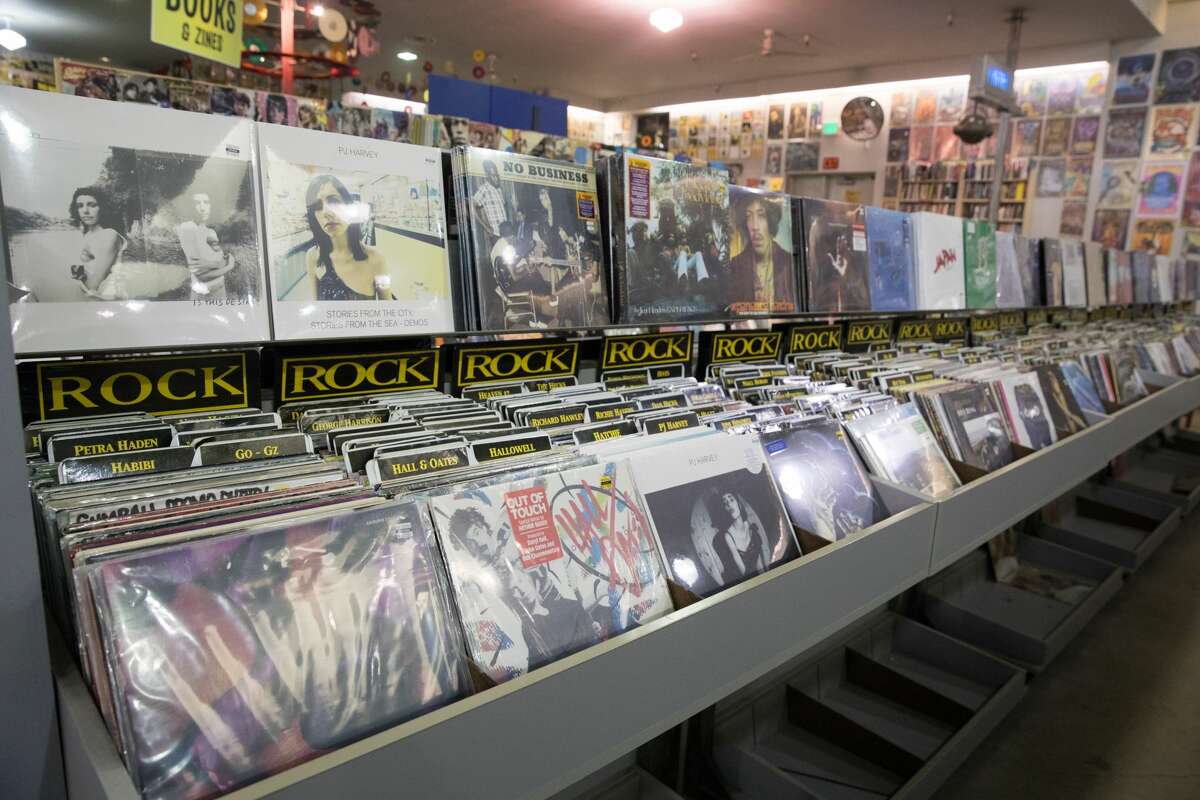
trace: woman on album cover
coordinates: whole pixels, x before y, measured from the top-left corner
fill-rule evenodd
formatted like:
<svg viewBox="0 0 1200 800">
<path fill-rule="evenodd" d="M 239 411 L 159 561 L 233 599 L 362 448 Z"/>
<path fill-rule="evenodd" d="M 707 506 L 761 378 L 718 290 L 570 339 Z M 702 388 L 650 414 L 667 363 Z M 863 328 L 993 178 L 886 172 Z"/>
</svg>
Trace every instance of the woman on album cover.
<svg viewBox="0 0 1200 800">
<path fill-rule="evenodd" d="M 717 532 L 714 542 L 714 550 L 722 567 L 722 574 L 726 581 L 749 576 L 765 571 L 768 548 L 764 533 L 759 525 L 751 520 L 745 500 L 731 492 L 713 492 L 706 500 L 710 518 Z"/>
<path fill-rule="evenodd" d="M 368 222 L 367 205 L 355 198 L 338 178 L 328 173 L 313 178 L 306 192 L 306 218 L 315 244 L 307 251 L 305 261 L 314 296 L 318 301 L 379 300 L 393 299 L 387 261 L 380 252 L 364 243 L 363 226 Z"/>
</svg>

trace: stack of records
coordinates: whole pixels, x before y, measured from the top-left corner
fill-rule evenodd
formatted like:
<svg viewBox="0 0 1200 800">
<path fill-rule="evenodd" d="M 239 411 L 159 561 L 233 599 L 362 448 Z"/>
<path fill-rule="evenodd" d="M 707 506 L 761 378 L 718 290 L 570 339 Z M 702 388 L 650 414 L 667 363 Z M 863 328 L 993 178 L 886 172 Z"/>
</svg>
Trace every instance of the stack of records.
<svg viewBox="0 0 1200 800">
<path fill-rule="evenodd" d="M 1062 260 L 1063 288 L 1063 305 L 1081 307 L 1087 305 L 1086 271 L 1084 261 L 1083 243 L 1078 240 L 1069 240 L 1065 239 L 1060 241 Z"/>
<path fill-rule="evenodd" d="M 1154 267 L 1154 253 L 1145 251 L 1135 251 L 1130 254 L 1132 278 L 1132 303 L 1145 304 L 1152 302 L 1153 291 L 1152 286 Z"/>
<path fill-rule="evenodd" d="M 1084 255 L 1087 289 L 1087 304 L 1089 308 L 1097 308 L 1105 305 L 1108 301 L 1108 293 L 1106 281 L 1105 251 L 1103 245 L 1097 242 L 1088 241 L 1084 243 Z"/>
<path fill-rule="evenodd" d="M 1042 240 L 1042 247 L 1044 298 L 1045 305 L 1051 307 L 1059 307 L 1065 305 L 1064 273 L 1063 260 L 1063 249 L 1061 240 L 1048 238 Z"/>
<path fill-rule="evenodd" d="M 800 552 L 789 520 L 773 481 L 758 436 L 749 434 L 741 436 L 715 435 L 673 441 L 664 446 L 645 449 L 629 454 L 634 477 L 644 498 L 670 579 L 699 597 L 708 596 L 796 557 Z"/>
<path fill-rule="evenodd" d="M 973 309 L 996 307 L 997 281 L 997 245 L 994 230 L 990 223 L 974 220 L 963 220 L 963 243 L 965 258 L 966 306 Z"/>
<path fill-rule="evenodd" d="M 729 261 L 724 294 L 727 313 L 735 316 L 777 314 L 790 314 L 799 310 L 798 300 L 796 255 L 800 248 L 796 246 L 798 232 L 793 229 L 791 201 L 787 195 L 766 193 L 737 186 L 729 186 L 729 195 L 733 222 Z"/>
<path fill-rule="evenodd" d="M 626 153 L 604 161 L 613 282 L 621 322 L 671 322 L 712 319 L 723 316 L 731 304 L 729 262 L 732 221 L 727 173 L 722 170 Z"/>
<path fill-rule="evenodd" d="M 1088 426 L 1088 422 L 1061 368 L 1057 365 L 1048 364 L 1035 367 L 1034 371 L 1040 383 L 1057 439 L 1061 439 L 1083 430 Z"/>
<path fill-rule="evenodd" d="M 1174 298 L 1173 264 L 1170 258 L 1164 255 L 1154 255 L 1151 283 L 1150 302 L 1157 303 L 1172 302 Z"/>
<path fill-rule="evenodd" d="M 1131 252 L 1112 249 L 1106 249 L 1105 258 L 1107 293 L 1107 303 L 1111 305 L 1120 305 L 1131 304 L 1134 300 L 1133 291 L 1132 256 Z"/>
<path fill-rule="evenodd" d="M 1024 297 L 1024 307 L 1036 307 L 1045 305 L 1044 284 L 1042 273 L 1041 240 L 1019 235 L 1014 235 L 1014 244 Z"/>
<path fill-rule="evenodd" d="M 1107 413 L 1098 393 L 1094 382 L 1079 361 L 1067 360 L 1059 363 L 1062 376 L 1081 411 L 1097 415 L 1103 415 Z"/>
<path fill-rule="evenodd" d="M 1051 420 L 1044 393 L 1037 375 L 1031 372 L 1004 374 L 995 381 L 995 386 L 1013 441 L 1033 450 L 1040 449 L 1056 442 L 1058 437 Z"/>
<path fill-rule="evenodd" d="M 954 459 L 984 471 L 994 471 L 1010 463 L 1013 458 L 1011 443 L 1001 414 L 988 387 L 982 384 L 950 383 L 930 390 L 913 392 L 913 398 L 932 427 L 945 452 Z"/>
<path fill-rule="evenodd" d="M 582 328 L 607 324 L 610 319 L 603 258 L 595 171 L 590 167 L 472 147 L 458 147 L 452 153 L 457 213 L 460 229 L 460 261 L 468 321 L 475 330 L 520 330 L 554 328 Z"/>
<path fill-rule="evenodd" d="M 807 311 L 835 313 L 872 310 L 865 206 L 811 198 L 802 198 L 802 216 L 805 227 Z"/>
<path fill-rule="evenodd" d="M 872 473 L 890 481 L 935 498 L 945 497 L 961 484 L 926 422 L 912 403 L 906 403 L 890 409 L 847 422 L 846 427 Z"/>
<path fill-rule="evenodd" d="M 996 262 L 996 282 L 995 307 L 1000 308 L 1021 308 L 1027 305 L 1026 295 L 1022 271 L 1024 266 L 1019 260 L 1020 256 L 1027 254 L 1026 240 L 1019 242 L 1024 253 L 1018 254 L 1018 239 L 1022 238 L 1008 231 L 995 231 Z"/>
<path fill-rule="evenodd" d="M 866 210 L 866 218 L 871 306 L 874 311 L 908 311 L 916 308 L 916 282 L 914 260 L 914 246 L 912 224 L 908 214 L 868 206 Z"/>
<path fill-rule="evenodd" d="M 865 469 L 837 421 L 819 417 L 797 422 L 778 431 L 763 433 L 762 441 L 772 473 L 778 486 L 792 524 L 798 529 L 828 541 L 838 541 L 887 517 Z"/>
<path fill-rule="evenodd" d="M 625 461 L 604 461 L 549 474 L 514 475 L 456 487 L 429 500 L 445 557 L 470 656 L 481 671 L 500 683 L 670 612 L 672 607 L 662 564 L 646 512 Z"/>
<path fill-rule="evenodd" d="M 966 308 L 964 260 L 963 225 L 960 218 L 926 212 L 918 212 L 911 215 L 914 234 L 918 310 L 953 310 Z"/>
</svg>

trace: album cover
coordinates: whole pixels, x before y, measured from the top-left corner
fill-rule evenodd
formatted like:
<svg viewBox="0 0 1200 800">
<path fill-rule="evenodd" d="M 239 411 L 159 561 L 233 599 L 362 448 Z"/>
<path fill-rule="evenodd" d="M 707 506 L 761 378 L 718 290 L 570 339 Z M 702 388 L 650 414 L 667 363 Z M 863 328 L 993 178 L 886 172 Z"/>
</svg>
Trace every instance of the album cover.
<svg viewBox="0 0 1200 800">
<path fill-rule="evenodd" d="M 1073 198 L 1085 201 L 1088 195 L 1093 159 L 1088 157 L 1066 159 L 1066 170 L 1064 175 L 1062 195 L 1066 198 Z"/>
<path fill-rule="evenodd" d="M 1011 445 L 1001 413 L 996 407 L 988 387 L 978 384 L 972 384 L 941 393 L 934 398 L 934 402 L 940 402 L 946 412 L 946 417 L 964 462 L 986 471 L 994 471 L 1010 463 L 1013 458 Z"/>
<path fill-rule="evenodd" d="M 995 241 L 996 265 L 995 306 L 999 308 L 1019 308 L 1026 305 L 1025 295 L 1018 258 L 1016 235 L 1006 231 L 996 231 L 994 235 Z"/>
<path fill-rule="evenodd" d="M 805 140 L 803 141 L 789 141 L 786 146 L 786 171 L 790 173 L 799 172 L 814 172 L 818 170 L 820 161 L 820 140 Z"/>
<path fill-rule="evenodd" d="M 170 107 L 169 99 L 163 79 L 154 75 L 139 73 L 117 72 L 115 78 L 119 87 L 119 100 L 123 102 L 140 103 L 160 107 Z"/>
<path fill-rule="evenodd" d="M 1032 449 L 1040 449 L 1057 441 L 1056 433 L 1050 419 L 1045 398 L 1036 373 L 1005 374 L 996 382 L 1010 429 L 1016 442 Z"/>
<path fill-rule="evenodd" d="M 859 451 L 875 473 L 886 479 L 935 498 L 942 497 L 952 492 L 960 483 L 927 424 L 913 403 L 909 402 L 877 413 L 847 422 L 846 427 L 854 439 Z"/>
<path fill-rule="evenodd" d="M 1164 50 L 1158 73 L 1155 104 L 1182 103 L 1191 103 L 1200 101 L 1200 47 Z"/>
<path fill-rule="evenodd" d="M 613 232 L 613 262 L 621 299 L 622 322 L 668 322 L 714 318 L 729 304 L 726 298 L 730 241 L 733 229 L 727 175 L 723 170 L 626 154 L 609 163 L 611 181 L 616 189 L 608 204 L 617 216 L 610 220 Z"/>
<path fill-rule="evenodd" d="M 916 285 L 912 223 L 908 214 L 869 206 L 866 210 L 866 220 L 871 306 L 872 310 L 887 311 L 908 311 L 916 308 Z"/>
<path fill-rule="evenodd" d="M 455 700 L 470 691 L 456 623 L 444 589 L 438 552 L 419 505 L 391 502 L 381 506 L 181 544 L 100 563 L 90 573 L 119 713 L 126 762 L 143 797 L 208 797 L 228 791 Z"/>
<path fill-rule="evenodd" d="M 933 159 L 934 143 L 934 128 L 929 126 L 910 128 L 909 151 L 908 160 L 913 161 L 928 162 Z"/>
<path fill-rule="evenodd" d="M 184 110 L 204 114 L 209 114 L 211 107 L 211 95 L 212 85 L 188 80 L 177 80 L 165 79 L 171 107 L 177 110 Z M 259 102 L 258 119 L 265 119 L 261 99 L 264 93 L 256 93 Z"/>
<path fill-rule="evenodd" d="M 1128 304 L 1133 302 L 1132 255 L 1129 251 L 1109 249 L 1105 251 L 1106 259 L 1106 272 L 1109 304 Z"/>
<path fill-rule="evenodd" d="M 1195 113 L 1195 108 L 1191 106 L 1155 106 L 1151 129 L 1149 156 L 1181 157 L 1187 154 L 1193 142 L 1192 130 Z"/>
<path fill-rule="evenodd" d="M 729 187 L 729 199 L 733 222 L 733 234 L 730 247 L 731 256 L 725 280 L 727 284 L 722 294 L 728 303 L 727 312 L 736 315 L 746 315 L 776 313 L 793 313 L 799 310 L 796 285 L 795 240 L 792 224 L 791 201 L 787 195 L 767 193 L 740 187 Z"/>
<path fill-rule="evenodd" d="M 108 350 L 144 346 L 192 345 L 264 340 L 269 337 L 268 316 L 262 302 L 264 279 L 253 168 L 253 122 L 208 114 L 190 116 L 136 104 L 119 105 L 64 95 L 0 86 L 0 100 L 10 121 L 0 129 L 0 178 L 4 182 L 5 226 L 13 335 L 16 352 Z"/>
<path fill-rule="evenodd" d="M 441 158 L 437 150 L 395 142 L 363 141 L 348 136 L 279 126 L 262 126 L 258 128 L 275 335 L 279 339 L 393 336 L 454 330 L 454 323 L 446 240 Z"/>
<path fill-rule="evenodd" d="M 1097 204 L 1097 208 L 1129 208 L 1133 206 L 1137 198 L 1139 190 L 1138 179 L 1138 161 L 1105 161 L 1102 165 L 1100 188 Z"/>
<path fill-rule="evenodd" d="M 1087 203 L 1081 200 L 1067 200 L 1062 203 L 1060 219 L 1059 233 L 1065 237 L 1082 237 L 1084 233 Z"/>
<path fill-rule="evenodd" d="M 96 99 L 115 101 L 120 97 L 120 86 L 117 75 L 114 70 L 90 66 L 67 61 L 62 61 L 60 66 L 59 91 L 65 94 Z"/>
<path fill-rule="evenodd" d="M 809 311 L 827 312 L 865 311 L 871 308 L 865 207 L 861 205 L 811 198 L 801 198 L 802 216 L 805 228 L 807 298 Z"/>
<path fill-rule="evenodd" d="M 1200 150 L 1193 152 L 1188 169 L 1186 187 L 1184 191 L 1181 225 L 1188 227 L 1200 227 Z"/>
<path fill-rule="evenodd" d="M 1107 88 L 1109 65 L 1106 63 L 1101 66 L 1077 74 L 1078 92 L 1076 111 L 1082 115 L 1093 115 L 1101 113 L 1104 107 L 1107 95 Z"/>
<path fill-rule="evenodd" d="M 1065 296 L 1062 240 L 1058 239 L 1044 238 L 1042 242 L 1043 272 L 1043 296 L 1048 307 L 1059 307 L 1065 305 Z"/>
<path fill-rule="evenodd" d="M 1105 129 L 1104 150 L 1103 156 L 1107 159 L 1118 158 L 1136 158 L 1140 157 L 1145 136 L 1147 109 L 1143 108 L 1117 108 L 1109 110 L 1107 124 Z"/>
<path fill-rule="evenodd" d="M 1132 212 L 1128 209 L 1098 209 L 1094 216 L 1092 237 L 1093 241 L 1101 243 L 1103 247 L 1124 251 Z"/>
<path fill-rule="evenodd" d="M 1093 382 L 1081 365 L 1077 362 L 1068 360 L 1059 363 L 1061 373 L 1072 396 L 1081 410 L 1101 415 L 1106 413 Z"/>
<path fill-rule="evenodd" d="M 233 116 L 256 119 L 256 108 L 255 93 L 251 90 L 234 87 L 213 87 L 210 97 L 211 113 L 228 116 Z M 156 102 L 155 105 L 163 105 Z M 165 104 L 169 106 L 169 101 Z"/>
<path fill-rule="evenodd" d="M 990 223 L 973 220 L 963 220 L 963 231 L 964 266 L 967 308 L 994 308 L 996 304 L 996 288 L 997 276 L 995 231 Z"/>
<path fill-rule="evenodd" d="M 1144 249 L 1137 249 L 1130 254 L 1132 277 L 1133 295 L 1132 302 L 1142 304 L 1151 302 L 1154 264 L 1154 252 Z"/>
<path fill-rule="evenodd" d="M 808 103 L 792 103 L 789 108 L 789 112 L 787 128 L 787 139 L 800 139 L 805 138 L 809 135 L 808 126 Z"/>
<path fill-rule="evenodd" d="M 907 160 L 910 146 L 910 129 L 893 127 L 889 129 L 886 160 L 889 163 L 902 162 Z"/>
<path fill-rule="evenodd" d="M 1103 244 L 1095 241 L 1085 241 L 1083 245 L 1087 295 L 1087 304 L 1089 308 L 1099 308 L 1107 303 L 1106 270 Z"/>
<path fill-rule="evenodd" d="M 1046 112 L 1047 116 L 1072 115 L 1076 112 L 1076 107 L 1079 88 L 1076 76 L 1072 74 L 1056 74 L 1049 81 L 1048 95 Z"/>
<path fill-rule="evenodd" d="M 782 105 L 771 105 L 768 110 L 767 131 L 766 139 L 771 140 L 784 139 L 785 127 L 785 120 L 784 115 L 785 107 Z"/>
<path fill-rule="evenodd" d="M 959 151 L 961 142 L 954 133 L 952 125 L 939 125 L 934 128 L 934 161 L 955 161 L 959 159 Z"/>
<path fill-rule="evenodd" d="M 1074 395 L 1068 386 L 1059 368 L 1054 365 L 1041 365 L 1034 368 L 1046 402 L 1052 424 L 1059 439 L 1083 430 L 1087 427 L 1087 422 Z"/>
<path fill-rule="evenodd" d="M 1134 225 L 1134 231 L 1130 247 L 1133 251 L 1147 251 L 1159 255 L 1166 255 L 1170 253 L 1174 235 L 1175 223 L 1169 220 L 1147 219 L 1137 219 Z"/>
<path fill-rule="evenodd" d="M 1042 160 L 1038 164 L 1038 177 L 1036 193 L 1039 198 L 1057 198 L 1063 196 L 1066 178 L 1066 163 L 1063 158 Z"/>
<path fill-rule="evenodd" d="M 1065 117 L 1047 119 L 1044 124 L 1040 151 L 1040 155 L 1044 157 L 1063 156 L 1067 153 L 1072 125 L 1072 119 Z"/>
<path fill-rule="evenodd" d="M 910 215 L 913 230 L 917 297 L 916 310 L 951 310 L 966 308 L 964 258 L 963 225 L 960 218 L 926 212 L 918 212 Z"/>
<path fill-rule="evenodd" d="M 815 101 L 810 104 L 809 115 L 809 136 L 815 136 L 822 130 L 823 122 L 823 105 L 821 101 Z"/>
<path fill-rule="evenodd" d="M 1075 118 L 1071 133 L 1070 155 L 1090 155 L 1095 152 L 1100 128 L 1100 116 L 1081 116 Z"/>
<path fill-rule="evenodd" d="M 935 121 L 937 102 L 937 91 L 933 87 L 922 86 L 917 89 L 915 103 L 915 109 L 913 113 L 913 125 L 928 125 Z"/>
<path fill-rule="evenodd" d="M 1040 143 L 1042 124 L 1042 119 L 1019 119 L 1013 121 L 1011 153 L 1016 157 L 1029 157 L 1038 155 Z"/>
<path fill-rule="evenodd" d="M 799 548 L 772 478 L 758 437 L 752 434 L 732 436 L 722 434 L 672 442 L 669 450 L 654 448 L 631 453 L 630 460 L 637 486 L 644 498 L 670 579 L 703 598 L 799 556 Z"/>
<path fill-rule="evenodd" d="M 1117 351 L 1112 357 L 1112 367 L 1113 378 L 1118 403 L 1124 405 L 1146 396 L 1148 392 L 1142 378 L 1137 370 L 1137 361 L 1136 352 L 1131 347 Z"/>
<path fill-rule="evenodd" d="M 1173 267 L 1171 259 L 1164 255 L 1155 255 L 1151 286 L 1151 303 L 1168 303 L 1174 301 L 1174 293 Z"/>
<path fill-rule="evenodd" d="M 1115 83 L 1112 100 L 1113 105 L 1145 104 L 1148 100 L 1156 58 L 1155 53 L 1129 55 L 1118 59 Z"/>
<path fill-rule="evenodd" d="M 662 564 L 647 515 L 626 462 L 611 461 L 518 480 L 508 476 L 458 486 L 429 500 L 446 561 L 470 656 L 481 670 L 500 683 L 663 615 L 672 609 Z"/>
<path fill-rule="evenodd" d="M 836 421 L 822 418 L 783 430 L 761 435 L 770 468 L 792 524 L 827 541 L 838 541 L 887 517 L 887 513 L 876 496 L 868 474 Z"/>
<path fill-rule="evenodd" d="M 913 96 L 911 92 L 904 91 L 893 93 L 890 106 L 889 123 L 891 128 L 903 128 L 912 124 L 913 110 Z"/>
<path fill-rule="evenodd" d="M 1041 239 L 1016 235 L 1014 239 L 1014 247 L 1016 251 L 1018 268 L 1026 306 L 1036 307 L 1045 305 L 1044 285 L 1041 250 Z"/>
<path fill-rule="evenodd" d="M 1184 177 L 1187 166 L 1186 162 L 1176 162 L 1162 163 L 1148 162 L 1143 165 L 1140 197 L 1138 205 L 1138 216 L 1143 217 L 1177 217 L 1180 213 Z"/>
<path fill-rule="evenodd" d="M 768 177 L 780 177 L 783 173 L 783 161 L 784 145 L 778 143 L 768 145 L 765 152 L 764 175 Z"/>
<path fill-rule="evenodd" d="M 604 325 L 609 321 L 595 172 L 592 168 L 472 147 L 453 151 L 454 178 L 462 189 L 458 197 L 459 219 L 467 221 L 461 241 L 471 266 L 482 330 L 536 329 Z"/>
<path fill-rule="evenodd" d="M 1041 117 L 1045 115 L 1048 89 L 1048 85 L 1045 78 L 1040 76 L 1036 77 L 1022 77 L 1017 84 L 1017 101 L 1021 111 L 1021 115 L 1027 117 Z"/>
</svg>

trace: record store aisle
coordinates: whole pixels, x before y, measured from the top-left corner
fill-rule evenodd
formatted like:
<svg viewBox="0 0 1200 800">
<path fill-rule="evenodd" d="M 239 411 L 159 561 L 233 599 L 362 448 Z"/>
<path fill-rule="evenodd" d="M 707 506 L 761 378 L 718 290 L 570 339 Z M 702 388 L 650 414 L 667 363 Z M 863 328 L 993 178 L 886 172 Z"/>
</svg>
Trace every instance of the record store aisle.
<svg viewBox="0 0 1200 800">
<path fill-rule="evenodd" d="M 1073 643 L 1045 672 L 1031 682 L 1027 696 L 936 796 L 936 800 L 984 800 L 1016 798 L 1030 800 L 1194 800 L 1200 797 L 1200 596 L 1200 514 L 1193 514 Z"/>
</svg>

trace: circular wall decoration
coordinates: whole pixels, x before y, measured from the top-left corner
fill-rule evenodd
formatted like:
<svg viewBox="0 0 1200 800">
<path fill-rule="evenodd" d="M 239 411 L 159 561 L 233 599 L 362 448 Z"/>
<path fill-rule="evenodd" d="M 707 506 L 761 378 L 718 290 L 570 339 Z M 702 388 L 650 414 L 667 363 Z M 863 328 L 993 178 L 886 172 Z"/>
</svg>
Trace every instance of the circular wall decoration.
<svg viewBox="0 0 1200 800">
<path fill-rule="evenodd" d="M 318 18 L 318 28 L 322 36 L 327 40 L 335 43 L 345 41 L 349 28 L 345 16 L 337 10 L 327 8 L 323 14 Z"/>
<path fill-rule="evenodd" d="M 881 132 L 884 121 L 883 110 L 879 103 L 870 97 L 861 96 L 850 100 L 843 109 L 841 116 L 841 123 L 844 133 L 850 138 L 857 141 L 868 141 L 877 137 Z"/>
</svg>

